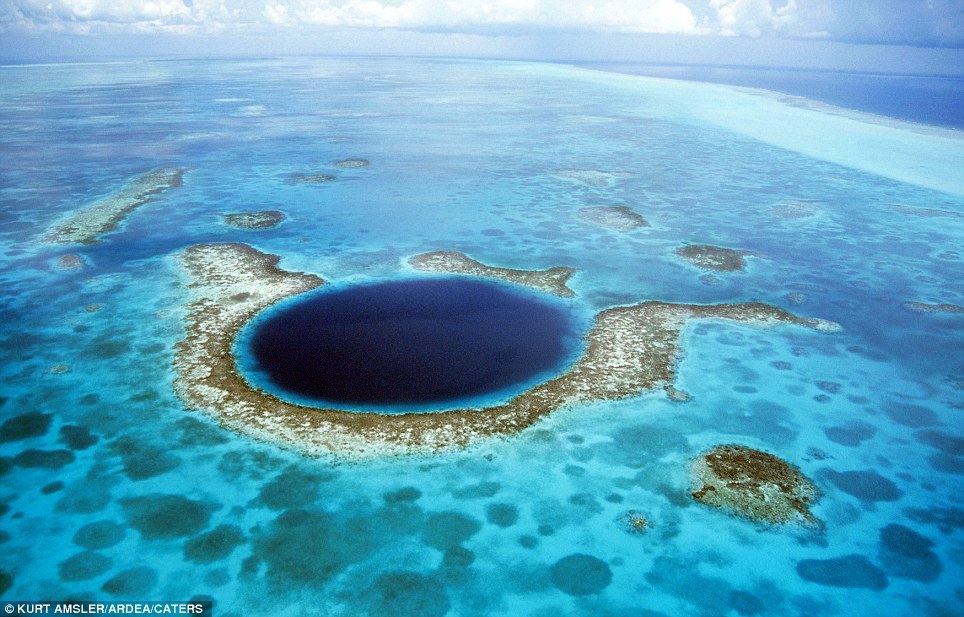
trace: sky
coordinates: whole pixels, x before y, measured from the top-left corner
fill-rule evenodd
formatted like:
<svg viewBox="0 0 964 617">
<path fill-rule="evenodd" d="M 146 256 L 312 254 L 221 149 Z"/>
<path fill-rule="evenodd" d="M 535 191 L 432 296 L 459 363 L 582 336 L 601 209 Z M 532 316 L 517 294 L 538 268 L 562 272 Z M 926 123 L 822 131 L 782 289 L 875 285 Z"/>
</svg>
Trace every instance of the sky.
<svg viewBox="0 0 964 617">
<path fill-rule="evenodd" d="M 121 56 L 304 53 L 373 53 L 545 59 L 818 66 L 823 68 L 964 74 L 964 0 L 0 0 L 0 59 L 16 58 Z"/>
</svg>

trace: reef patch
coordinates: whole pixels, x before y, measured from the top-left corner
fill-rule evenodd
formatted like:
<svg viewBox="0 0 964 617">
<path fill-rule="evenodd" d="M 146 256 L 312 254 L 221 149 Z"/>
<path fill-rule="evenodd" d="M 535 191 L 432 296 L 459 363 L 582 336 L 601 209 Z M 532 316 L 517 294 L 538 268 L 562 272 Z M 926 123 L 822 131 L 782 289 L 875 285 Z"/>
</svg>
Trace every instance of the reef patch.
<svg viewBox="0 0 964 617">
<path fill-rule="evenodd" d="M 366 159 L 345 159 L 334 162 L 334 166 L 339 168 L 346 169 L 365 167 L 370 166 L 370 161 Z"/>
<path fill-rule="evenodd" d="M 69 214 L 66 218 L 55 225 L 41 238 L 41 242 L 68 244 L 74 243 L 93 244 L 97 242 L 100 235 L 115 230 L 128 215 L 138 208 L 157 199 L 158 195 L 172 188 L 181 187 L 186 170 L 182 168 L 158 168 L 134 178 L 117 191 Z"/>
<path fill-rule="evenodd" d="M 690 264 L 702 269 L 720 272 L 741 272 L 745 270 L 746 266 L 745 256 L 753 256 L 758 254 L 752 252 L 709 245 L 690 244 L 680 248 L 675 251 L 678 256 Z"/>
<path fill-rule="evenodd" d="M 576 294 L 567 286 L 568 280 L 576 273 L 575 269 L 566 267 L 556 267 L 545 270 L 521 270 L 489 266 L 473 259 L 462 253 L 446 251 L 437 251 L 417 255 L 409 259 L 409 264 L 415 269 L 420 271 L 477 276 L 502 280 L 532 288 L 562 297 L 572 297 Z"/>
<path fill-rule="evenodd" d="M 813 527 L 820 527 L 821 523 L 810 511 L 810 507 L 819 497 L 819 491 L 813 482 L 792 465 L 780 458 L 769 453 L 738 445 L 720 445 L 693 460 L 691 468 L 693 487 L 692 497 L 699 502 L 760 523 L 783 524 L 794 522 Z"/>
<path fill-rule="evenodd" d="M 604 206 L 584 207 L 579 210 L 579 217 L 586 221 L 610 229 L 618 231 L 627 231 L 650 226 L 646 219 L 626 205 L 617 205 L 613 206 Z"/>
<path fill-rule="evenodd" d="M 903 305 L 906 309 L 916 312 L 923 313 L 964 313 L 964 306 L 950 303 L 934 303 L 912 302 L 908 302 Z"/>
<path fill-rule="evenodd" d="M 593 170 L 567 169 L 553 171 L 552 175 L 561 178 L 580 182 L 595 188 L 605 188 L 622 179 L 634 176 L 633 172 L 619 171 Z"/>
<path fill-rule="evenodd" d="M 249 230 L 257 230 L 274 228 L 284 221 L 285 217 L 283 212 L 272 210 L 258 211 L 234 213 L 225 214 L 223 217 L 225 224 L 238 229 Z"/>
<path fill-rule="evenodd" d="M 321 184 L 331 182 L 337 180 L 336 176 L 328 174 L 308 173 L 310 174 L 298 174 L 290 176 L 289 175 L 288 182 L 292 184 Z"/>
<path fill-rule="evenodd" d="M 289 403 L 251 385 L 240 375 L 231 347 L 239 331 L 256 313 L 280 300 L 319 287 L 325 281 L 311 274 L 285 272 L 277 267 L 279 257 L 265 254 L 243 244 L 204 244 L 188 248 L 177 255 L 195 299 L 188 305 L 186 336 L 175 348 L 176 391 L 188 407 L 204 410 L 229 429 L 313 455 L 331 454 L 350 458 L 431 452 L 465 446 L 484 438 L 516 434 L 557 409 L 598 400 L 616 400 L 661 388 L 671 394 L 680 352 L 680 332 L 689 319 L 727 319 L 762 326 L 793 324 L 823 331 L 836 331 L 840 326 L 818 319 L 802 318 L 775 307 L 758 303 L 719 305 L 691 305 L 656 302 L 607 309 L 597 314 L 584 339 L 584 351 L 567 372 L 512 398 L 506 403 L 482 409 L 456 409 L 430 413 L 388 414 L 302 406 Z M 441 271 L 449 264 L 462 274 L 467 264 L 457 252 L 415 259 Z M 518 275 L 521 280 L 540 281 L 548 271 Z M 557 292 L 567 288 L 553 285 Z"/>
</svg>

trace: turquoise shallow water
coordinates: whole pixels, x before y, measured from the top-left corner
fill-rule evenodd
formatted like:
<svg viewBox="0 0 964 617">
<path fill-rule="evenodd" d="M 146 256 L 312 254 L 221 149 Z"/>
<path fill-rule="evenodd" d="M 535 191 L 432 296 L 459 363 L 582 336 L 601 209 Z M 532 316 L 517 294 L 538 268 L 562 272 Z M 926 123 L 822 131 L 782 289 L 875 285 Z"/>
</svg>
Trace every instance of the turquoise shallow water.
<svg viewBox="0 0 964 617">
<path fill-rule="evenodd" d="M 964 610 L 964 514 L 959 497 L 964 469 L 964 313 L 914 311 L 907 303 L 964 306 L 964 193 L 960 189 L 964 142 L 958 133 L 901 125 L 728 89 L 538 64 L 396 59 L 251 60 L 0 67 L 0 189 L 2 426 L 0 430 L 0 587 L 3 599 L 215 599 L 217 615 L 572 615 L 955 615 Z M 311 459 L 222 430 L 202 412 L 187 411 L 174 394 L 171 364 L 190 293 L 172 255 L 194 243 L 231 241 L 281 256 L 281 268 L 311 272 L 340 285 L 416 276 L 405 260 L 425 251 L 456 250 L 489 265 L 514 268 L 574 267 L 572 310 L 586 317 L 604 308 L 654 299 L 692 303 L 760 301 L 842 324 L 840 334 L 700 320 L 686 327 L 677 386 L 693 397 L 683 404 L 658 393 L 561 410 L 522 434 L 446 454 L 350 464 Z M 814 511 L 826 529 L 764 528 L 698 505 L 689 498 L 688 461 L 719 442 L 765 449 L 799 466 L 824 492 Z M 97 245 L 42 245 L 37 241 L 62 215 L 117 191 L 131 178 L 162 165 L 187 168 L 183 184 L 142 207 Z M 681 261 L 674 251 L 690 242 L 751 251 L 745 272 L 713 274 Z M 631 231 L 609 230 L 579 215 L 583 207 L 626 204 L 651 224 Z M 225 224 L 223 214 L 280 210 L 287 218 L 274 229 L 240 230 Z M 646 533 L 632 533 L 625 519 L 633 511 L 652 521 Z M 316 184 L 292 183 L 297 174 L 331 174 L 336 180 Z M 58 267 L 68 252 L 83 258 L 80 270 Z M 369 159 L 367 167 L 340 168 L 335 161 Z"/>
</svg>

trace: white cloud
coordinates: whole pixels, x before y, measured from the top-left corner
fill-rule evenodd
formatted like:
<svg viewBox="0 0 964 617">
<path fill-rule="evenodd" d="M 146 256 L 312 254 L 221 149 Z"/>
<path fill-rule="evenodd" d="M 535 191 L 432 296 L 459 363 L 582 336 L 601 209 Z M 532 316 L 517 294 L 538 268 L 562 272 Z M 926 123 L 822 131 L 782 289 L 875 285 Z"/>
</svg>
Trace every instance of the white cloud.
<svg viewBox="0 0 964 617">
<path fill-rule="evenodd" d="M 841 41 L 941 45 L 964 45 L 964 3 L 959 0 L 0 0 L 0 32 L 198 32 L 325 26 L 493 35 L 506 34 L 533 34 L 549 31 L 628 33 L 718 34 L 737 37 L 824 38 Z"/>
<path fill-rule="evenodd" d="M 238 24 L 301 24 L 356 27 L 469 30 L 510 26 L 533 29 L 546 28 L 564 28 L 627 32 L 668 33 L 691 33 L 700 31 L 693 13 L 683 0 L 583 0 L 576 2 L 553 0 L 330 0 L 0 0 L 0 24 L 11 25 L 20 24 L 39 29 L 79 27 L 83 22 L 94 22 L 118 28 L 137 23 L 152 24 L 161 30 L 167 26 L 191 24 L 201 27 L 228 27 Z"/>
</svg>

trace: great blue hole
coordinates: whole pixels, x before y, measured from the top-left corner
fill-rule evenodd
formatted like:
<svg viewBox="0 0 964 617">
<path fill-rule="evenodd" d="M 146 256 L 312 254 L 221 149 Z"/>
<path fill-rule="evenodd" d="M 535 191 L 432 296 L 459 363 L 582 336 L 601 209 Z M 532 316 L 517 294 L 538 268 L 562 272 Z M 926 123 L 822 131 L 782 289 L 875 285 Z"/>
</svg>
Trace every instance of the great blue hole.
<svg viewBox="0 0 964 617">
<path fill-rule="evenodd" d="M 263 386 L 286 399 L 347 407 L 431 405 L 462 402 L 487 395 L 528 388 L 563 368 L 573 357 L 579 345 L 578 321 L 563 302 L 510 285 L 462 277 L 442 277 L 381 282 L 320 291 L 287 304 L 254 321 L 241 347 L 249 355 L 248 364 Z"/>
</svg>

